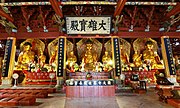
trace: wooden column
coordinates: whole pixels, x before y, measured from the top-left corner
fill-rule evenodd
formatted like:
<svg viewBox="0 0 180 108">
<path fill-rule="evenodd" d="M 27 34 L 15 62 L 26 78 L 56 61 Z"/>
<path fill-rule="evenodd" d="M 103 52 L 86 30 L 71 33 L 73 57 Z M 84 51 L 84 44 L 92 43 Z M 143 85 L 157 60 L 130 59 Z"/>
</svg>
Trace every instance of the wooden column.
<svg viewBox="0 0 180 108">
<path fill-rule="evenodd" d="M 121 64 L 120 60 L 121 62 L 120 57 L 120 52 L 119 41 L 119 37 L 112 37 L 111 39 L 112 47 L 112 51 L 113 57 L 112 55 L 113 59 L 114 63 L 113 62 L 113 67 L 115 70 L 114 69 L 115 73 L 114 77 L 116 78 L 120 76 L 121 72 Z"/>
<path fill-rule="evenodd" d="M 173 60 L 173 57 L 172 48 L 170 44 L 171 44 L 170 41 L 169 36 L 163 36 L 162 38 L 161 36 L 161 41 L 162 45 L 161 43 L 162 53 L 163 59 L 165 67 L 165 73 L 167 77 L 171 83 L 178 84 L 176 80 L 176 73 L 175 64 Z"/>
<path fill-rule="evenodd" d="M 8 37 L 6 44 L 4 57 L 2 69 L 2 85 L 5 86 L 11 86 L 11 81 L 12 83 L 11 79 L 13 72 L 15 57 L 16 45 L 15 47 L 16 39 L 17 38 L 12 37 Z"/>
<path fill-rule="evenodd" d="M 64 77 L 65 79 L 66 73 L 65 69 L 66 67 L 66 37 L 62 36 L 61 35 L 58 39 L 58 53 L 57 51 L 58 54 L 57 69 L 56 73 L 57 71 L 57 76 L 56 74 L 57 78 L 57 81 L 56 88 L 61 87 L 62 87 L 63 81 Z"/>
</svg>

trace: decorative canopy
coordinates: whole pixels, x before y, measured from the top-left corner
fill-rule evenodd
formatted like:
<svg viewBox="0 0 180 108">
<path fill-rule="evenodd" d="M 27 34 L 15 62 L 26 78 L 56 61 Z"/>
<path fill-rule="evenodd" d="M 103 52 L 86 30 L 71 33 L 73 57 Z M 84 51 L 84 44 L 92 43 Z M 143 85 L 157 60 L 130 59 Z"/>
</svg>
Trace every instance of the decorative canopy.
<svg viewBox="0 0 180 108">
<path fill-rule="evenodd" d="M 130 56 L 131 44 L 127 41 L 124 39 L 120 38 L 120 45 L 123 45 L 123 51 L 129 56 Z"/>
<path fill-rule="evenodd" d="M 48 52 L 51 58 L 51 56 L 53 51 L 54 53 L 58 44 L 58 38 L 56 38 L 56 39 L 49 43 L 48 46 Z M 67 40 L 66 41 L 66 45 L 67 47 L 66 48 L 67 56 L 69 56 L 69 52 L 72 51 L 73 51 L 73 47 L 74 47 L 73 43 Z"/>
<path fill-rule="evenodd" d="M 108 54 L 111 54 L 112 52 L 112 47 L 111 40 L 107 41 L 104 45 L 105 49 L 106 52 L 107 50 Z"/>
<path fill-rule="evenodd" d="M 158 46 L 156 41 L 150 38 L 138 38 L 133 42 L 133 47 L 135 52 L 136 51 L 140 53 L 141 52 L 145 49 L 145 43 L 148 41 L 152 41 L 153 43 L 153 47 L 154 45 L 153 50 L 156 51 L 158 50 Z"/>
<path fill-rule="evenodd" d="M 40 51 L 43 51 L 44 53 L 45 46 L 44 42 L 43 42 L 39 39 L 26 39 L 25 41 L 20 44 L 20 50 L 23 51 L 23 49 L 24 43 L 28 42 L 31 43 L 32 47 L 32 51 L 37 52 L 39 55 Z"/>
</svg>

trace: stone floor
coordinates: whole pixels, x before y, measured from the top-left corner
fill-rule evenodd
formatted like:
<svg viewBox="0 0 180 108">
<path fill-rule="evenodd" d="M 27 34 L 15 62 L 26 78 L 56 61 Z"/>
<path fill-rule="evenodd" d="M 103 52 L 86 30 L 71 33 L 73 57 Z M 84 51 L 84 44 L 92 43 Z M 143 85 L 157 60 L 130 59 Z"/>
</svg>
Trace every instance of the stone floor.
<svg viewBox="0 0 180 108">
<path fill-rule="evenodd" d="M 66 98 L 65 94 L 61 92 L 62 93 L 59 93 L 49 94 L 49 97 L 44 99 L 37 99 L 37 101 L 36 105 L 32 106 L 27 106 L 9 107 L 2 107 L 5 108 L 174 108 L 167 104 L 159 101 L 158 98 L 158 96 L 154 90 L 147 90 L 149 91 L 145 94 L 141 94 L 122 92 L 116 93 L 116 95 L 115 97 L 97 98 Z"/>
</svg>

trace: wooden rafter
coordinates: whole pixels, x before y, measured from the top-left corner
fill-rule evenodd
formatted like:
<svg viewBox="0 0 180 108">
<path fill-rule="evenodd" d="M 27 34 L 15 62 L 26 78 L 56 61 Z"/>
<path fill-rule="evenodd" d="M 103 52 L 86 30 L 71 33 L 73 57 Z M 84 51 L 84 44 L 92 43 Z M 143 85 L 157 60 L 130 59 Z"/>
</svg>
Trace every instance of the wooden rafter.
<svg viewBox="0 0 180 108">
<path fill-rule="evenodd" d="M 114 17 L 118 15 L 120 15 L 121 12 L 127 0 L 118 0 L 116 9 L 114 13 Z"/>
<path fill-rule="evenodd" d="M 169 18 L 173 15 L 179 14 L 180 12 L 180 3 L 178 3 L 173 9 L 166 14 L 166 18 Z"/>
<path fill-rule="evenodd" d="M 58 0 L 49 0 L 53 8 L 57 15 L 59 15 L 62 19 L 63 15 L 62 10 L 61 10 L 57 1 Z"/>
<path fill-rule="evenodd" d="M 11 16 L 2 10 L 0 10 L 0 16 L 5 17 L 8 21 L 13 22 L 14 20 Z"/>
<path fill-rule="evenodd" d="M 148 19 L 147 24 L 150 25 L 151 23 L 152 18 L 155 8 L 155 6 L 152 6 L 152 8 L 149 13 L 149 16 L 147 17 Z"/>
<path fill-rule="evenodd" d="M 114 18 L 117 14 L 117 12 L 119 9 L 123 0 L 118 0 L 114 14 Z"/>
</svg>

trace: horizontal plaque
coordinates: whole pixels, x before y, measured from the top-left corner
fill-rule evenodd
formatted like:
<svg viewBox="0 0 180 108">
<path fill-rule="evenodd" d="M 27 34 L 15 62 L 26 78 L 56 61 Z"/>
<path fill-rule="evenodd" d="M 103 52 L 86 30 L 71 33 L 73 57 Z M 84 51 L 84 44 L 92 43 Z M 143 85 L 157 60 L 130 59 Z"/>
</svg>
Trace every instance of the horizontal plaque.
<svg viewBox="0 0 180 108">
<path fill-rule="evenodd" d="M 111 22 L 111 17 L 66 17 L 66 26 L 67 34 L 110 34 Z"/>
</svg>

